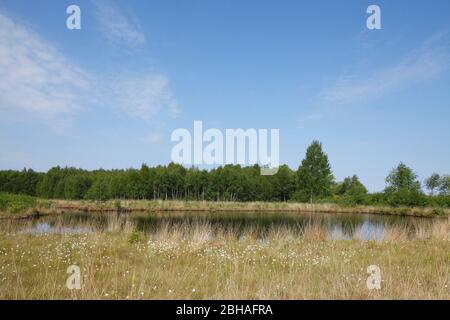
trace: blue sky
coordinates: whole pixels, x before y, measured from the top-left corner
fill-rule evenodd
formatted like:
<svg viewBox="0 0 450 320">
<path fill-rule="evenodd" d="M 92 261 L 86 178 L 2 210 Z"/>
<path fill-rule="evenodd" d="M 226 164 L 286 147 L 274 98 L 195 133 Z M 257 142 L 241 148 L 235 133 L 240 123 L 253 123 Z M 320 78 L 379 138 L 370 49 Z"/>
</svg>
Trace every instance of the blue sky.
<svg viewBox="0 0 450 320">
<path fill-rule="evenodd" d="M 20 169 L 30 167 L 36 170 L 46 170 L 55 165 L 80 167 L 90 169 L 139 167 L 143 162 L 152 165 L 169 163 L 173 144 L 169 136 L 175 128 L 193 129 L 193 120 L 202 120 L 205 128 L 280 128 L 280 161 L 296 169 L 312 139 L 322 140 L 337 180 L 356 173 L 371 191 L 383 190 L 385 175 L 401 161 L 412 167 L 422 180 L 433 172 L 449 173 L 450 142 L 450 1 L 123 1 L 0 1 L 0 169 Z M 366 8 L 371 4 L 379 5 L 382 13 L 382 30 L 366 29 Z M 68 30 L 66 9 L 72 3 L 81 7 L 82 30 Z"/>
</svg>

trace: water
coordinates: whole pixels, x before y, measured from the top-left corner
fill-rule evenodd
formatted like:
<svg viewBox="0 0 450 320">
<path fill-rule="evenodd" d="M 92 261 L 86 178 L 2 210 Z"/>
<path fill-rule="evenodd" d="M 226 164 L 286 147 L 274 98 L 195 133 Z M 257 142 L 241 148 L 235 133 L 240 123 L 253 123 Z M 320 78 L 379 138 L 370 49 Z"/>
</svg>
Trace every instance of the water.
<svg viewBox="0 0 450 320">
<path fill-rule="evenodd" d="M 431 229 L 437 219 L 363 214 L 333 214 L 319 213 L 307 214 L 278 212 L 274 213 L 241 213 L 237 212 L 179 213 L 164 212 L 160 213 L 149 212 L 149 213 L 124 214 L 119 217 L 115 214 L 85 213 L 68 213 L 58 216 L 44 217 L 25 221 L 21 220 L 8 223 L 8 227 L 2 226 L 3 231 L 25 233 L 34 235 L 49 234 L 81 234 L 95 232 L 102 232 L 119 231 L 126 226 L 148 234 L 156 233 L 163 228 L 169 230 L 192 230 L 199 227 L 207 227 L 213 235 L 219 233 L 230 233 L 241 239 L 250 233 L 262 239 L 278 230 L 288 230 L 291 234 L 301 237 L 305 229 L 315 229 L 326 233 L 327 238 L 344 240 L 349 239 L 376 240 L 381 239 L 388 228 L 406 231 L 408 235 L 413 236 L 419 231 L 423 233 Z"/>
</svg>

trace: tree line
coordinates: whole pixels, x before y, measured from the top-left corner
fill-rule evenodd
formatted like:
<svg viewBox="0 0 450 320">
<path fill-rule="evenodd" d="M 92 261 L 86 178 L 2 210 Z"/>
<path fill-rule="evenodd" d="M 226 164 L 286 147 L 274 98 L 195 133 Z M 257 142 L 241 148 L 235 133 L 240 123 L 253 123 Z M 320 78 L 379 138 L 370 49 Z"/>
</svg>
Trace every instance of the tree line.
<svg viewBox="0 0 450 320">
<path fill-rule="evenodd" d="M 25 169 L 21 171 L 0 171 L 0 192 L 31 195 L 44 198 L 105 200 L 112 199 L 160 199 L 226 201 L 288 201 L 311 202 L 330 202 L 348 205 L 360 204 L 371 205 L 379 204 L 417 206 L 434 205 L 450 207 L 450 176 L 434 174 L 426 180 L 424 185 L 429 191 L 429 195 L 425 194 L 415 172 L 405 164 L 401 163 L 389 173 L 386 179 L 387 188 L 381 193 L 369 193 L 356 175 L 346 178 L 340 182 L 335 181 L 327 155 L 323 150 L 320 142 L 314 140 L 307 150 L 305 156 L 297 170 L 292 170 L 286 165 L 281 166 L 274 176 L 261 176 L 259 165 L 243 167 L 239 165 L 226 165 L 207 171 L 195 167 L 187 168 L 173 162 L 166 166 L 149 167 L 143 163 L 140 169 L 112 170 L 98 170 L 88 171 L 83 169 L 54 167 L 44 173 Z"/>
</svg>

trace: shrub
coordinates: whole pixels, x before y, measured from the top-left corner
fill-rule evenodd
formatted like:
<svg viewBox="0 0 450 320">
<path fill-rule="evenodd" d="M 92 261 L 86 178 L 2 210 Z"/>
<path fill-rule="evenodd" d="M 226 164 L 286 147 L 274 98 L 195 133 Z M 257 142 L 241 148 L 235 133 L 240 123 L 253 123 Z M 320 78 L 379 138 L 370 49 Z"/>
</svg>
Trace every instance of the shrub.
<svg viewBox="0 0 450 320">
<path fill-rule="evenodd" d="M 15 195 L 7 193 L 0 193 L 0 211 L 12 213 L 17 213 L 25 211 L 25 210 L 33 207 L 36 205 L 37 201 L 35 197 L 24 195 Z"/>
</svg>

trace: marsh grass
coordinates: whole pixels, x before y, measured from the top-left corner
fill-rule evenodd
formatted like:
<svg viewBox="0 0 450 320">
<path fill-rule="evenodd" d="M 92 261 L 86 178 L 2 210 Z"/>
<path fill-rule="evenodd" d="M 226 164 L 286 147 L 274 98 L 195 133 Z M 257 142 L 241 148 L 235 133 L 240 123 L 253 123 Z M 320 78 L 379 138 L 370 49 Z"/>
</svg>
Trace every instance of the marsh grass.
<svg viewBox="0 0 450 320">
<path fill-rule="evenodd" d="M 421 216 L 425 217 L 448 216 L 450 212 L 449 208 L 419 207 L 359 206 L 342 206 L 337 204 L 327 203 L 319 203 L 315 204 L 287 202 L 240 202 L 190 201 L 168 200 L 122 200 L 118 199 L 105 201 L 75 200 L 46 200 L 30 197 L 4 194 L 0 194 L 0 214 L 3 216 L 16 216 L 19 214 L 27 216 L 31 216 L 35 211 L 41 214 L 55 214 L 73 210 L 92 212 L 113 212 L 152 211 L 162 212 L 167 211 L 201 211 L 205 212 L 218 211 L 260 212 L 267 211 L 274 212 L 281 211 L 286 212 L 313 213 L 317 212 L 326 213 L 356 213 L 377 214 L 407 216 Z"/>
<path fill-rule="evenodd" d="M 246 229 L 244 234 L 234 229 L 217 230 L 207 222 L 194 225 L 183 224 L 173 225 L 166 223 L 148 235 L 135 229 L 133 225 L 114 214 L 107 223 L 106 229 L 100 229 L 97 224 L 86 222 L 82 229 L 90 232 L 78 234 L 42 234 L 38 235 L 19 233 L 13 223 L 2 224 L 0 236 L 0 299 L 306 299 L 450 299 L 449 280 L 450 265 L 449 220 L 439 220 L 431 228 L 417 229 L 414 237 L 406 226 L 387 228 L 379 241 L 346 240 L 330 240 L 325 229 L 315 224 L 307 225 L 300 235 L 288 226 L 271 227 L 262 239 L 257 229 Z M 374 264 L 382 269 L 382 289 L 371 291 L 366 288 L 367 267 Z M 74 264 L 82 269 L 82 289 L 72 291 L 66 288 L 67 267 Z"/>
</svg>

